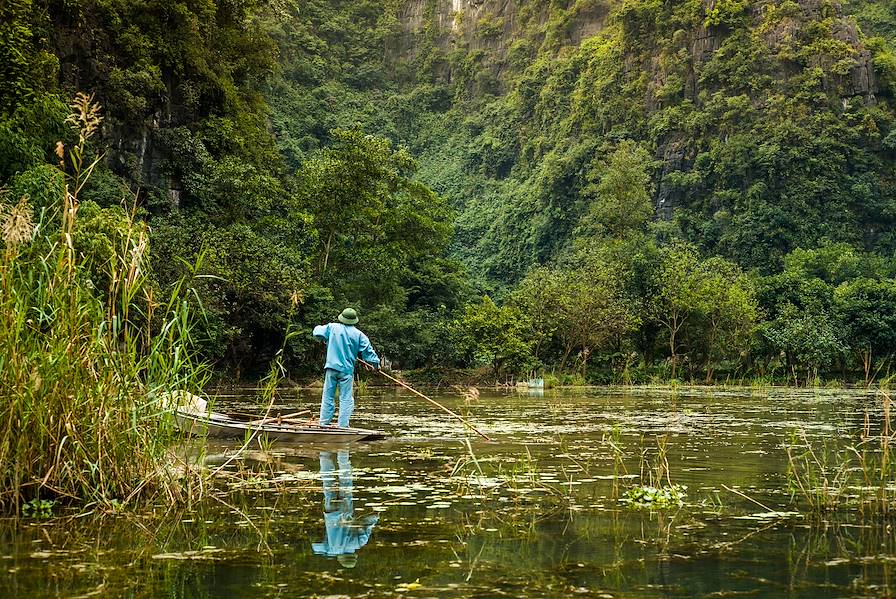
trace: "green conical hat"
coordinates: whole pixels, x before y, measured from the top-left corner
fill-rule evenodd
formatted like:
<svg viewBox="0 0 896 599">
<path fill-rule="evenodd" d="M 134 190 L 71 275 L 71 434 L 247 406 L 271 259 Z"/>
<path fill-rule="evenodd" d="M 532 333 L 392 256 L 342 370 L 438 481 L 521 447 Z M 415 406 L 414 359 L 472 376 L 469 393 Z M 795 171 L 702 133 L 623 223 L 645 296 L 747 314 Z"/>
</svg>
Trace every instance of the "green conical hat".
<svg viewBox="0 0 896 599">
<path fill-rule="evenodd" d="M 359 319 L 356 311 L 352 308 L 347 308 L 342 311 L 342 313 L 338 316 L 338 320 L 342 323 L 348 325 L 353 325 L 357 323 Z"/>
</svg>

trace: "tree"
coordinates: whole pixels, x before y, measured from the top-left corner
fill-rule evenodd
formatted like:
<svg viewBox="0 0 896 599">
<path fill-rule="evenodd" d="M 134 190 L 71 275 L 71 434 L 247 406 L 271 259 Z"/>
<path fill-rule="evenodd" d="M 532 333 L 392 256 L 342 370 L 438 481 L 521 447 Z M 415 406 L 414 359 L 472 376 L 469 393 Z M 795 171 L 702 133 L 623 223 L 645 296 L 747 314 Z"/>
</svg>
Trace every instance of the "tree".
<svg viewBox="0 0 896 599">
<path fill-rule="evenodd" d="M 676 378 L 679 344 L 679 335 L 683 328 L 699 309 L 701 298 L 702 273 L 698 270 L 699 258 L 694 247 L 684 243 L 676 242 L 663 250 L 659 272 L 659 291 L 652 301 L 652 316 L 663 325 L 668 336 L 668 343 L 672 368 L 671 377 Z"/>
<path fill-rule="evenodd" d="M 484 296 L 479 303 L 469 304 L 462 319 L 455 323 L 454 331 L 457 345 L 465 356 L 468 363 L 490 364 L 493 376 L 498 377 L 500 373 L 517 374 L 525 372 L 533 366 L 535 361 L 531 351 L 532 343 L 525 338 L 526 323 L 523 316 L 517 309 L 506 306 L 498 308 L 488 296 Z"/>
<path fill-rule="evenodd" d="M 46 40 L 41 34 L 41 30 L 45 26 L 43 10 L 32 0 L 5 0 L 0 6 L 0 80 L 3 84 L 0 88 L 0 117 L 13 113 L 18 107 L 34 102 L 52 88 L 59 65 L 58 58 L 46 50 Z"/>
<path fill-rule="evenodd" d="M 832 285 L 837 285 L 858 278 L 879 279 L 894 274 L 893 264 L 881 256 L 857 250 L 854 246 L 843 243 L 825 245 L 814 249 L 797 248 L 784 258 L 785 271 L 798 273 L 805 279 L 815 278 Z"/>
<path fill-rule="evenodd" d="M 863 278 L 859 278 L 839 285 L 834 292 L 834 309 L 837 320 L 844 328 L 844 336 L 860 357 L 866 382 L 870 381 L 872 366 L 875 357 L 881 360 L 891 356 L 896 350 L 896 281 L 892 280 L 881 281 Z"/>
<path fill-rule="evenodd" d="M 693 345 L 704 353 L 704 367 L 707 383 L 711 382 L 715 366 L 723 356 L 737 355 L 749 346 L 758 316 L 758 309 L 753 286 L 749 280 L 736 265 L 719 257 L 714 257 L 700 263 L 699 269 L 701 273 L 699 310 L 692 327 L 694 331 L 689 334 L 698 342 Z"/>
<path fill-rule="evenodd" d="M 580 271 L 565 273 L 565 286 L 561 294 L 560 311 L 558 315 L 558 334 L 564 346 L 564 352 L 560 364 L 561 371 L 573 350 L 578 349 L 580 353 L 583 373 L 587 370 L 588 359 L 596 351 L 606 347 L 634 329 L 639 319 L 633 314 L 630 304 L 623 295 L 621 280 L 612 265 L 605 263 L 593 263 Z"/>
<path fill-rule="evenodd" d="M 687 341 L 687 354 L 695 356 L 702 352 L 707 381 L 711 380 L 713 370 L 718 360 L 726 355 L 739 352 L 747 347 L 757 318 L 757 304 L 752 284 L 736 265 L 720 257 L 701 260 L 692 245 L 676 242 L 663 249 L 659 274 L 660 289 L 652 304 L 653 315 L 664 327 L 668 336 L 672 365 L 672 377 L 675 377 L 682 341 Z"/>
<path fill-rule="evenodd" d="M 806 368 L 806 381 L 816 380 L 820 369 L 833 363 L 846 349 L 836 322 L 827 312 L 810 312 L 798 310 L 793 304 L 788 303 L 781 307 L 778 317 L 762 326 L 761 333 L 774 348 L 783 353 L 795 379 L 798 379 L 797 368 Z"/>
<path fill-rule="evenodd" d="M 575 350 L 579 352 L 583 373 L 587 370 L 588 358 L 597 351 L 617 342 L 635 328 L 640 321 L 632 309 L 631 302 L 625 297 L 621 276 L 615 264 L 594 260 L 574 270 L 540 267 L 532 270 L 512 296 L 513 305 L 522 311 L 530 328 L 528 332 L 536 349 L 536 356 L 543 357 L 542 349 L 552 347 L 559 348 L 559 369 L 564 370 Z"/>
<path fill-rule="evenodd" d="M 304 163 L 297 174 L 297 208 L 310 213 L 319 237 L 315 271 L 327 285 L 332 286 L 337 296 L 371 305 L 403 301 L 405 292 L 402 283 L 415 261 L 426 262 L 444 255 L 451 232 L 449 212 L 444 201 L 423 184 L 411 178 L 417 166 L 405 148 L 394 149 L 388 140 L 364 134 L 358 130 L 334 130 L 334 144 Z"/>
<path fill-rule="evenodd" d="M 196 295 L 184 299 L 201 303 L 204 317 L 197 327 L 197 334 L 202 337 L 204 356 L 220 365 L 235 368 L 238 374 L 259 368 L 280 349 L 288 325 L 316 311 L 315 299 L 332 302 L 332 295 L 323 292 L 311 276 L 308 223 L 269 217 L 251 225 L 242 223 L 221 227 L 211 226 L 199 216 L 174 215 L 152 220 L 153 240 L 152 264 L 158 281 L 163 287 L 190 273 L 187 266 L 199 262 L 198 276 L 192 283 Z"/>
<path fill-rule="evenodd" d="M 559 269 L 540 266 L 530 270 L 511 295 L 511 302 L 525 317 L 525 321 L 528 325 L 527 336 L 533 343 L 534 357 L 546 362 L 547 354 L 558 345 L 557 335 L 559 324 L 559 317 L 562 309 L 564 292 L 568 278 Z"/>
<path fill-rule="evenodd" d="M 586 176 L 589 182 L 582 190 L 582 195 L 590 204 L 589 212 L 583 217 L 582 224 L 584 228 L 597 228 L 599 232 L 615 238 L 627 237 L 633 232 L 642 230 L 654 212 L 652 200 L 652 186 L 649 172 L 650 158 L 648 153 L 634 141 L 624 139 L 606 161 L 595 161 Z"/>
</svg>

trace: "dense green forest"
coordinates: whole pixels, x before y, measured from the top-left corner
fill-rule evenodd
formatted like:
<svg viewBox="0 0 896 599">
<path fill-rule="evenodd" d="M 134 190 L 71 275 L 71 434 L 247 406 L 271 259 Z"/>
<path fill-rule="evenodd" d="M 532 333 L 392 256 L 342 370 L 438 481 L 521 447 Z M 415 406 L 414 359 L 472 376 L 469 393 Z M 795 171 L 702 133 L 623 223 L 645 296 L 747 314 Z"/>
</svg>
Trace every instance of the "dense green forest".
<svg viewBox="0 0 896 599">
<path fill-rule="evenodd" d="M 0 6 L 0 166 L 5 221 L 23 196 L 36 215 L 59 193 L 58 154 L 78 141 L 65 119 L 75 91 L 94 93 L 105 118 L 84 159 L 100 161 L 81 191 L 73 244 L 90 270 L 93 293 L 105 294 L 104 265 L 112 260 L 122 222 L 131 211 L 148 226 L 152 283 L 161 296 L 185 279 L 181 299 L 193 306 L 196 349 L 225 376 L 256 377 L 282 347 L 286 366 L 298 377 L 318 370 L 322 349 L 300 331 L 333 318 L 345 305 L 356 306 L 374 346 L 403 368 L 457 369 L 491 382 L 543 371 L 567 380 L 601 382 L 768 380 L 871 379 L 888 371 L 896 344 L 896 2 L 804 0 L 509 0 L 331 0 L 9 0 Z"/>
</svg>

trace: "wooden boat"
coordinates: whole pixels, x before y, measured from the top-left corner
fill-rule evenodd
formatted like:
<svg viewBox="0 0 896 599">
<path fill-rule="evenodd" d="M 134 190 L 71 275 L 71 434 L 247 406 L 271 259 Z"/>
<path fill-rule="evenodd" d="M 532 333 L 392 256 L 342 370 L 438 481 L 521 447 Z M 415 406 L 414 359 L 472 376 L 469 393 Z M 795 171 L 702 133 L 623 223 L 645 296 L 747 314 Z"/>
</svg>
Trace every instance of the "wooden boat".
<svg viewBox="0 0 896 599">
<path fill-rule="evenodd" d="M 228 439 L 244 439 L 247 435 L 256 434 L 271 441 L 299 443 L 345 443 L 366 440 L 382 439 L 389 435 L 385 432 L 359 428 L 328 426 L 299 421 L 286 417 L 274 417 L 247 421 L 234 418 L 225 414 L 213 412 L 208 409 L 208 402 L 201 397 L 182 390 L 161 393 L 160 400 L 163 406 L 173 410 L 177 427 L 183 433 L 195 436 Z"/>
<path fill-rule="evenodd" d="M 243 439 L 248 434 L 258 433 L 259 437 L 265 437 L 270 441 L 297 443 L 345 443 L 381 439 L 388 436 L 386 432 L 351 427 L 345 428 L 308 423 L 278 422 L 274 418 L 266 422 L 248 422 L 235 419 L 227 415 L 213 412 L 207 413 L 196 412 L 188 408 L 178 408 L 175 412 L 177 427 L 184 433 L 196 436 L 205 436 L 217 438 Z"/>
</svg>

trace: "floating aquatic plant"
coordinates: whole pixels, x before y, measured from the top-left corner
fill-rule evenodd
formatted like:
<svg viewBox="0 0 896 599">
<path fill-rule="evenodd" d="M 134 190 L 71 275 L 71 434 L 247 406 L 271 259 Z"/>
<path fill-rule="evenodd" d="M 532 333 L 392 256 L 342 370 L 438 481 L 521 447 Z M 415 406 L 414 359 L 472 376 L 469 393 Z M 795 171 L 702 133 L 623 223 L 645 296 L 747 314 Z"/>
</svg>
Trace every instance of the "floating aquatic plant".
<svg viewBox="0 0 896 599">
<path fill-rule="evenodd" d="M 620 500 L 635 508 L 656 510 L 683 507 L 687 486 L 674 484 L 666 486 L 658 487 L 647 485 L 631 487 Z"/>
</svg>

